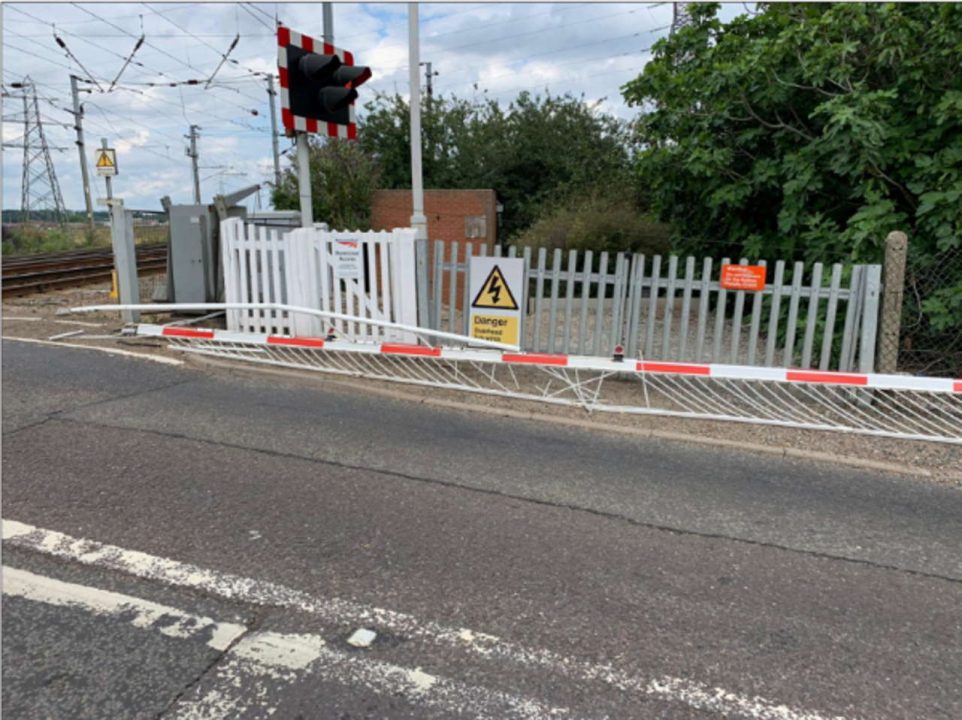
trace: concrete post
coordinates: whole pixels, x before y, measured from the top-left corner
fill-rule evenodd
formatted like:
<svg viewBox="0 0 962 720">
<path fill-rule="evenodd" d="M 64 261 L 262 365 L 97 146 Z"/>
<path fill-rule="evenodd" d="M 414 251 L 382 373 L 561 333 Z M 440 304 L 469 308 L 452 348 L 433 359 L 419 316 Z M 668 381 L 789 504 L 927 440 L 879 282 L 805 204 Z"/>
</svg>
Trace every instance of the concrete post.
<svg viewBox="0 0 962 720">
<path fill-rule="evenodd" d="M 116 277 L 120 304 L 138 304 L 140 301 L 133 228 L 133 213 L 125 210 L 122 199 L 108 201 L 111 214 L 111 235 Z M 130 310 L 122 310 L 122 318 L 127 323 L 139 322 L 139 312 Z"/>
<path fill-rule="evenodd" d="M 908 244 L 906 233 L 895 231 L 888 234 L 886 239 L 884 265 L 884 276 L 880 336 L 877 370 L 881 373 L 893 373 L 897 371 L 904 284 Z"/>
</svg>

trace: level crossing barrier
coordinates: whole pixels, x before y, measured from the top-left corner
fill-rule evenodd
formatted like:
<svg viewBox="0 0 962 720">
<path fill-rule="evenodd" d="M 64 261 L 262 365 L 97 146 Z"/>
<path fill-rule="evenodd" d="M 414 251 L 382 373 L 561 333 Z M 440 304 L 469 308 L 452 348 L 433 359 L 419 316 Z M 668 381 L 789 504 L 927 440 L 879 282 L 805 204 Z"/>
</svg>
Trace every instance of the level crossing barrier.
<svg viewBox="0 0 962 720">
<path fill-rule="evenodd" d="M 165 338 L 176 350 L 217 358 L 398 382 L 579 407 L 587 411 L 657 415 L 729 421 L 962 444 L 962 379 L 938 378 L 739 365 L 667 362 L 615 354 L 608 356 L 523 352 L 519 348 L 446 332 L 286 305 L 244 304 L 89 306 L 68 311 L 134 310 L 147 313 L 183 310 L 251 310 L 308 315 L 323 321 L 346 320 L 347 334 L 330 328 L 326 334 L 307 336 L 140 323 L 132 328 L 137 335 Z M 369 333 L 350 334 L 351 327 L 369 324 L 415 336 L 416 342 L 374 341 Z"/>
</svg>

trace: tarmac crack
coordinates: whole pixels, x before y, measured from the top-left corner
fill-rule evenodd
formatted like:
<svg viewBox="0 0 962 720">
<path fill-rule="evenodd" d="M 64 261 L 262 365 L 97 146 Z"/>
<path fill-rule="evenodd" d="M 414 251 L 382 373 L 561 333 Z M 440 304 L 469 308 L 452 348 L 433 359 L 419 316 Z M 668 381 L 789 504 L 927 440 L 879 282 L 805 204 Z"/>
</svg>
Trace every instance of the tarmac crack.
<svg viewBox="0 0 962 720">
<path fill-rule="evenodd" d="M 180 701 L 204 680 L 203 679 L 223 661 L 239 643 L 261 628 L 269 612 L 269 608 L 255 608 L 255 613 L 253 619 L 245 624 L 247 630 L 236 637 L 192 678 L 184 686 L 161 711 L 154 716 L 154 720 L 161 720 L 175 709 Z"/>
<path fill-rule="evenodd" d="M 631 526 L 683 536 L 726 541 L 764 548 L 784 551 L 814 558 L 851 563 L 861 566 L 901 573 L 911 576 L 962 584 L 962 578 L 903 567 L 861 558 L 856 558 L 729 535 L 681 528 L 638 520 L 621 514 L 582 506 L 574 504 L 541 499 L 488 488 L 481 488 L 445 479 L 419 476 L 392 470 L 345 463 L 330 459 L 320 458 L 192 436 L 181 433 L 144 428 L 139 428 L 65 417 L 58 417 L 53 420 L 129 432 L 153 435 L 176 440 L 182 440 L 225 449 L 251 452 L 267 456 L 295 460 L 347 470 L 362 472 L 464 491 L 546 507 L 584 513 L 609 520 L 619 521 Z"/>
<path fill-rule="evenodd" d="M 43 419 L 15 429 L 2 433 L 3 438 L 12 437 L 24 431 L 44 425 L 53 420 L 61 420 L 68 419 L 63 417 L 66 413 L 71 413 L 103 405 L 112 402 L 125 400 L 169 389 L 198 381 L 194 377 L 151 388 L 142 389 L 126 394 L 89 402 L 72 408 L 56 410 L 47 413 Z"/>
</svg>

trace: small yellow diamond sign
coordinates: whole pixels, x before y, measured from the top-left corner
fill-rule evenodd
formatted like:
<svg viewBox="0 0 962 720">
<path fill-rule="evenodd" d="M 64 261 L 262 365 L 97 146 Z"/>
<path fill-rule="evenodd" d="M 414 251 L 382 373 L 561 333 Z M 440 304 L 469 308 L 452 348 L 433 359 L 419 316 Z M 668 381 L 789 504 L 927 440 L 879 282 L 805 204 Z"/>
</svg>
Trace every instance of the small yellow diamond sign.
<svg viewBox="0 0 962 720">
<path fill-rule="evenodd" d="M 109 148 L 102 148 L 97 150 L 95 165 L 98 176 L 114 176 L 118 173 L 116 161 L 116 154 L 115 149 Z"/>
</svg>

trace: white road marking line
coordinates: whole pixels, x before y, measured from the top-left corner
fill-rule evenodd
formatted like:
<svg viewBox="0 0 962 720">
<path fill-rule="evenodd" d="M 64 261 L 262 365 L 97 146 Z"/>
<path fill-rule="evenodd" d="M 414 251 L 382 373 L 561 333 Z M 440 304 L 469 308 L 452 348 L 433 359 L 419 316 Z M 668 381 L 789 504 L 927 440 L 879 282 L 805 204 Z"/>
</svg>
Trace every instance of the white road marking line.
<svg viewBox="0 0 962 720">
<path fill-rule="evenodd" d="M 2 537 L 6 543 L 89 565 L 98 566 L 173 585 L 199 589 L 223 598 L 257 605 L 280 606 L 317 615 L 332 623 L 385 627 L 406 637 L 466 651 L 481 657 L 506 661 L 530 668 L 558 673 L 576 681 L 599 682 L 642 697 L 656 697 L 725 716 L 733 715 L 758 720 L 846 720 L 841 716 L 828 716 L 782 705 L 761 697 L 742 695 L 703 683 L 678 677 L 643 678 L 631 675 L 610 665 L 589 663 L 548 650 L 525 647 L 497 637 L 464 628 L 453 628 L 394 611 L 335 598 L 319 598 L 286 586 L 202 568 L 174 560 L 71 536 L 11 520 L 3 520 Z"/>
<path fill-rule="evenodd" d="M 58 324 L 71 325 L 81 326 L 88 327 L 103 327 L 104 323 L 91 322 L 72 320 L 55 319 L 51 321 Z"/>
<path fill-rule="evenodd" d="M 137 628 L 146 629 L 152 627 L 167 636 L 185 639 L 210 634 L 207 644 L 212 648 L 223 651 L 235 640 L 248 630 L 244 625 L 217 622 L 210 618 L 187 613 L 178 609 L 127 595 L 83 585 L 65 582 L 8 566 L 3 566 L 3 594 L 59 606 L 77 607 L 97 615 L 121 616 Z"/>
<path fill-rule="evenodd" d="M 3 565 L 3 594 L 56 606 L 78 608 L 98 616 L 105 616 L 128 622 L 138 629 L 155 630 L 170 637 L 185 639 L 209 636 L 205 643 L 216 650 L 227 651 L 226 661 L 201 683 L 205 694 L 195 700 L 185 699 L 175 710 L 175 717 L 204 718 L 231 718 L 247 708 L 261 706 L 265 697 L 276 694 L 293 681 L 307 677 L 326 679 L 352 688 L 363 687 L 378 694 L 409 699 L 415 705 L 426 705 L 458 714 L 527 720 L 568 716 L 567 711 L 501 692 L 471 685 L 393 664 L 349 655 L 329 648 L 320 636 L 309 634 L 284 634 L 266 631 L 249 633 L 244 625 L 222 622 L 132 596 L 79 584 L 66 582 Z"/>
<path fill-rule="evenodd" d="M 40 321 L 44 318 L 34 317 L 10 316 L 3 316 L 1 321 L 12 321 L 35 322 Z"/>
<path fill-rule="evenodd" d="M 22 342 L 59 347 L 77 348 L 142 359 L 169 365 L 183 365 L 184 361 L 177 359 L 163 356 L 140 353 L 114 348 L 108 348 L 96 346 L 73 343 L 57 342 L 32 338 L 26 338 L 10 336 L 2 336 L 3 340 Z"/>
<path fill-rule="evenodd" d="M 301 680 L 327 680 L 356 690 L 362 688 L 379 695 L 405 699 L 417 707 L 430 707 L 460 716 L 531 720 L 569 717 L 567 709 L 547 706 L 529 699 L 427 673 L 423 671 L 341 652 L 329 647 L 316 635 L 257 632 L 244 637 L 229 652 L 225 661 L 199 684 L 196 693 L 182 698 L 172 711 L 171 717 L 194 720 L 208 720 L 233 718 L 255 707 L 262 717 L 277 711 L 267 703 L 276 701 L 279 684 L 288 685 Z"/>
</svg>

